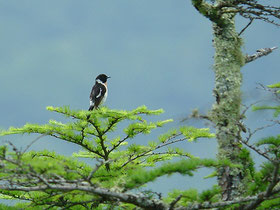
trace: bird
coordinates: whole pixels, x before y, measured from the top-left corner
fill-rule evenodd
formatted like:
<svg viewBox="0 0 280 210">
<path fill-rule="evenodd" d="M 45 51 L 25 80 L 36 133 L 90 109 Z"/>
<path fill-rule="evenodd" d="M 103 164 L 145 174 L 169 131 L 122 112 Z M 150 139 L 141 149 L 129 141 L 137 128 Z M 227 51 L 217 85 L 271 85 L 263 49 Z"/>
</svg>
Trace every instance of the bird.
<svg viewBox="0 0 280 210">
<path fill-rule="evenodd" d="M 104 74 L 100 74 L 96 77 L 94 86 L 92 88 L 90 95 L 90 106 L 88 110 L 90 111 L 94 109 L 98 109 L 99 106 L 105 102 L 108 94 L 107 81 L 108 77 L 109 79 L 110 77 Z"/>
</svg>

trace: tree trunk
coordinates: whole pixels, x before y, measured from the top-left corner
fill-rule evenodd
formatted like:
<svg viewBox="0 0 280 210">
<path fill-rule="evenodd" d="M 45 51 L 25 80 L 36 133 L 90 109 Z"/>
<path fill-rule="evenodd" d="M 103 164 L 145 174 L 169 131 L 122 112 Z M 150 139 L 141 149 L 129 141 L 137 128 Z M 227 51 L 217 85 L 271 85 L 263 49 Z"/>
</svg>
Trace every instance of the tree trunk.
<svg viewBox="0 0 280 210">
<path fill-rule="evenodd" d="M 215 87 L 213 91 L 216 98 L 216 103 L 213 105 L 211 113 L 211 120 L 215 123 L 216 129 L 216 136 L 218 143 L 218 159 L 230 159 L 233 163 L 240 164 L 240 159 L 239 157 L 241 146 L 238 141 L 238 136 L 241 130 L 240 123 L 240 117 L 241 93 L 240 89 L 242 82 L 242 75 L 240 71 L 242 66 L 244 63 L 244 57 L 241 51 L 242 40 L 239 37 L 235 28 L 235 15 L 230 13 L 221 15 L 222 24 L 213 22 L 215 57 L 214 69 L 215 73 Z M 243 175 L 242 170 L 238 168 L 222 167 L 218 169 L 218 182 L 222 189 L 222 200 L 231 200 L 238 197 L 243 191 L 242 183 Z"/>
</svg>

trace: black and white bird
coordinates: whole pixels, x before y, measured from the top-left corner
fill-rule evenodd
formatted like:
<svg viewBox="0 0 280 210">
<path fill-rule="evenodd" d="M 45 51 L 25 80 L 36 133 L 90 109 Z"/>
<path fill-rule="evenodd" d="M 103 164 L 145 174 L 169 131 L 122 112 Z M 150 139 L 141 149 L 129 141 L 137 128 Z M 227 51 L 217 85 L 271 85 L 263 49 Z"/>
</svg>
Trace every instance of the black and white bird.
<svg viewBox="0 0 280 210">
<path fill-rule="evenodd" d="M 101 74 L 97 76 L 95 80 L 95 85 L 94 85 L 90 94 L 90 104 L 89 111 L 94 110 L 92 109 L 97 109 L 99 106 L 105 102 L 108 94 L 107 81 L 108 77 L 109 79 L 110 77 L 104 74 Z"/>
</svg>

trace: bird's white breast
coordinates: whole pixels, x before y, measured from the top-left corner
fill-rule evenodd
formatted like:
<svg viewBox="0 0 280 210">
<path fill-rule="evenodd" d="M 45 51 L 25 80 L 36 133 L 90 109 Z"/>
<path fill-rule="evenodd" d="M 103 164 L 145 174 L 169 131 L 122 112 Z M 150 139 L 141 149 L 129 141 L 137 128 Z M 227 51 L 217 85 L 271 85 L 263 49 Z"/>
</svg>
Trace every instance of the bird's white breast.
<svg viewBox="0 0 280 210">
<path fill-rule="evenodd" d="M 106 90 L 106 91 L 103 98 L 101 102 L 102 104 L 106 101 L 108 93 L 108 90 L 106 85 L 105 84 Z"/>
</svg>

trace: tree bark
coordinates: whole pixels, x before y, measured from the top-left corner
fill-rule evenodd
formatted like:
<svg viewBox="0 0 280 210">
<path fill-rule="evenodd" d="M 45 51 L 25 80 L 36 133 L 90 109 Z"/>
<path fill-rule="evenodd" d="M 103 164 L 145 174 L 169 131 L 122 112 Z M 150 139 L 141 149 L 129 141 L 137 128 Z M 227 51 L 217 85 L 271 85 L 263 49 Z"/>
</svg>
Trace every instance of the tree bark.
<svg viewBox="0 0 280 210">
<path fill-rule="evenodd" d="M 238 36 L 238 34 L 235 29 L 235 23 L 234 14 L 224 14 L 220 17 L 224 19 L 222 26 L 213 22 L 215 57 L 215 62 L 214 66 L 215 76 L 215 87 L 213 91 L 216 98 L 216 103 L 213 105 L 211 113 L 211 120 L 215 123 L 216 129 L 216 136 L 218 143 L 218 159 L 230 159 L 233 163 L 240 164 L 240 160 L 239 156 L 241 147 L 238 138 L 239 133 L 241 132 L 240 121 L 241 89 L 242 79 L 241 68 L 244 63 L 244 57 L 241 51 L 242 40 Z M 231 200 L 240 196 L 243 190 L 242 184 L 243 174 L 240 168 L 236 168 L 222 167 L 218 169 L 218 182 L 222 189 L 222 200 Z"/>
</svg>

